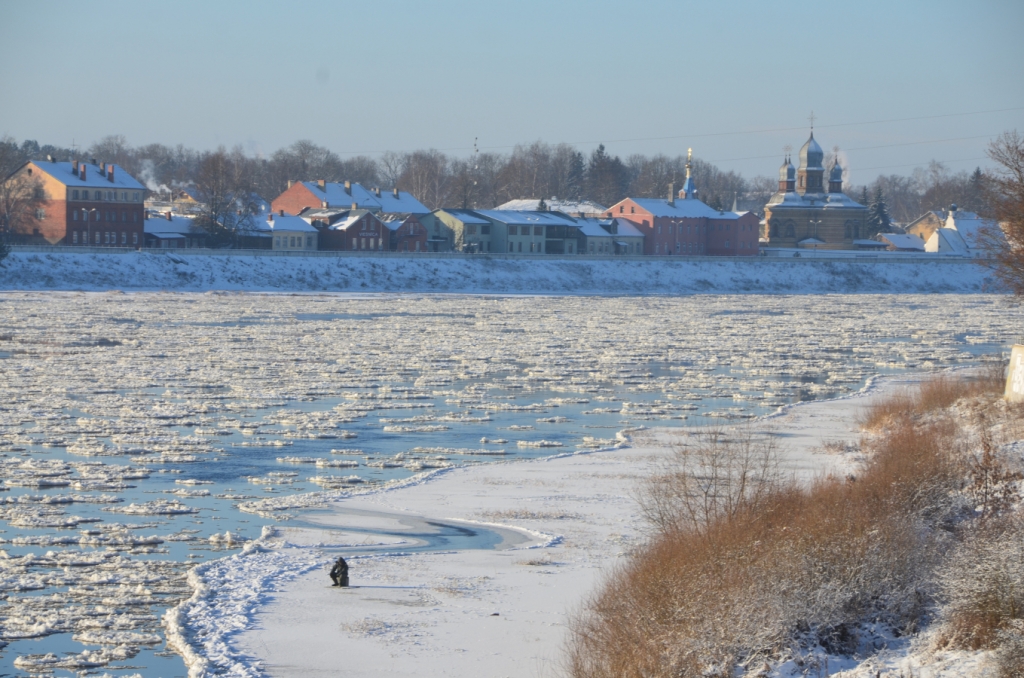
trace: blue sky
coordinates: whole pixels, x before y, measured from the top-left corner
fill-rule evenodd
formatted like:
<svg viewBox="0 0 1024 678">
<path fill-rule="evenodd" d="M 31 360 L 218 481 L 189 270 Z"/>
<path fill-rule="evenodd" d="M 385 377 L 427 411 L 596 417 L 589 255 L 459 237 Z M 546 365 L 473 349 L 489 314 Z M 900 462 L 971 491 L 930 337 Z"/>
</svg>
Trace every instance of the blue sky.
<svg viewBox="0 0 1024 678">
<path fill-rule="evenodd" d="M 800 148 L 813 109 L 820 144 L 844 149 L 856 184 L 882 173 L 905 173 L 935 157 L 957 170 L 982 165 L 987 140 L 1005 129 L 1024 129 L 1024 40 L 1024 3 L 1018 0 L 790 2 L 555 1 L 307 2 L 69 2 L 0 0 L 0 134 L 65 145 L 90 143 L 109 134 L 124 134 L 133 145 L 156 142 L 204 148 L 239 145 L 264 154 L 305 137 L 343 154 L 436 148 L 467 155 L 476 136 L 482 149 L 507 151 L 515 144 L 538 140 L 574 143 L 587 153 L 602 141 L 611 153 L 680 154 L 692 145 L 695 155 L 749 176 L 774 174 L 787 144 Z"/>
</svg>

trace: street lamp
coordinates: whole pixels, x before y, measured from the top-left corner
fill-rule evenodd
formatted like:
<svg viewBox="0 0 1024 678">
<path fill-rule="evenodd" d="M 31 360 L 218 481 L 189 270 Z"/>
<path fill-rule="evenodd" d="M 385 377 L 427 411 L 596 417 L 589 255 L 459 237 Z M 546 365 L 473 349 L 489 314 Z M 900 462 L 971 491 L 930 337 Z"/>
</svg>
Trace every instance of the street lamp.
<svg viewBox="0 0 1024 678">
<path fill-rule="evenodd" d="M 820 239 L 818 236 L 818 230 L 823 221 L 822 219 L 810 219 L 809 224 L 812 232 L 812 236 L 816 241 Z M 816 242 L 814 244 L 814 250 L 816 254 L 816 252 L 818 243 Z"/>
<path fill-rule="evenodd" d="M 85 209 L 87 208 L 81 208 L 84 218 L 87 223 L 87 233 L 86 244 L 91 246 L 91 222 L 89 218 L 90 213 L 94 212 L 98 212 L 98 208 Z"/>
</svg>

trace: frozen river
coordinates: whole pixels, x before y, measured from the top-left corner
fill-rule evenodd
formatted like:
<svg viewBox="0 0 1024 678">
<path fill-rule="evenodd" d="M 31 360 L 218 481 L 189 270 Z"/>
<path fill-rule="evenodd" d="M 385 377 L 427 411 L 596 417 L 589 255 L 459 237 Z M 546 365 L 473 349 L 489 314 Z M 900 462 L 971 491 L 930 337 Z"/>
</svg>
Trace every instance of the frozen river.
<svg viewBox="0 0 1024 678">
<path fill-rule="evenodd" d="M 331 493 L 364 491 L 447 466 L 614 446 L 619 430 L 641 426 L 679 426 L 758 416 L 789 402 L 840 396 L 861 388 L 872 375 L 967 365 L 1003 351 L 1024 325 L 1024 314 L 1005 297 L 977 295 L 598 297 L 96 293 L 8 293 L 0 295 L 0 587 L 0 674 L 54 673 L 67 676 L 88 668 L 119 674 L 184 675 L 182 660 L 166 650 L 159 616 L 192 592 L 184 576 L 192 564 L 235 552 L 270 524 L 298 524 Z M 424 527 L 424 548 L 453 548 Z M 483 534 L 466 543 L 474 548 L 493 548 L 495 536 Z"/>
</svg>

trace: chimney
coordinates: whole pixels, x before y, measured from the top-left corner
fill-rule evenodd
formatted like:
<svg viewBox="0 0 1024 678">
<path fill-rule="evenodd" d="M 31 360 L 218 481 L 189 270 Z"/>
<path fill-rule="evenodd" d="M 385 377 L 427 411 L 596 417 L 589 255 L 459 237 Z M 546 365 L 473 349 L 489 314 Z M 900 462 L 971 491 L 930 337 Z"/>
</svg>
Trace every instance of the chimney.
<svg viewBox="0 0 1024 678">
<path fill-rule="evenodd" d="M 97 160 L 94 158 L 91 159 L 91 164 L 95 166 L 97 165 Z"/>
<path fill-rule="evenodd" d="M 80 178 L 82 181 L 86 181 L 87 177 L 87 175 L 86 166 L 84 162 L 80 167 Z"/>
<path fill-rule="evenodd" d="M 326 201 L 321 201 L 321 208 L 326 209 L 329 207 L 329 203 Z"/>
<path fill-rule="evenodd" d="M 346 194 L 351 195 L 351 181 L 347 179 L 344 183 L 345 190 Z"/>
<path fill-rule="evenodd" d="M 273 224 L 274 216 L 273 210 L 268 213 L 268 223 Z"/>
<path fill-rule="evenodd" d="M 114 182 L 114 166 L 115 165 L 112 164 L 108 165 L 108 177 L 107 175 L 108 180 L 112 183 Z"/>
<path fill-rule="evenodd" d="M 294 182 L 293 180 L 288 180 L 287 183 L 287 187 L 289 190 L 292 186 Z"/>
<path fill-rule="evenodd" d="M 358 209 L 358 205 L 356 202 L 352 202 L 354 203 L 351 203 L 351 210 L 355 210 Z"/>
<path fill-rule="evenodd" d="M 396 186 L 394 189 L 393 187 L 393 197 L 397 199 L 398 197 L 399 199 L 399 191 Z"/>
<path fill-rule="evenodd" d="M 668 195 L 668 204 L 671 206 L 675 206 L 675 186 L 674 182 L 669 184 Z"/>
<path fill-rule="evenodd" d="M 381 189 L 378 187 L 374 189 L 374 191 L 377 198 L 381 197 Z"/>
<path fill-rule="evenodd" d="M 171 211 L 167 211 L 165 214 L 166 218 L 168 221 L 172 221 L 172 215 Z"/>
<path fill-rule="evenodd" d="M 79 173 L 79 164 L 77 159 L 73 161 L 73 173 L 76 175 L 80 174 Z"/>
<path fill-rule="evenodd" d="M 325 179 L 321 179 L 317 181 L 318 186 L 320 190 L 325 192 L 326 190 L 326 183 Z"/>
<path fill-rule="evenodd" d="M 284 209 L 280 209 L 279 212 L 279 216 L 284 216 Z"/>
</svg>

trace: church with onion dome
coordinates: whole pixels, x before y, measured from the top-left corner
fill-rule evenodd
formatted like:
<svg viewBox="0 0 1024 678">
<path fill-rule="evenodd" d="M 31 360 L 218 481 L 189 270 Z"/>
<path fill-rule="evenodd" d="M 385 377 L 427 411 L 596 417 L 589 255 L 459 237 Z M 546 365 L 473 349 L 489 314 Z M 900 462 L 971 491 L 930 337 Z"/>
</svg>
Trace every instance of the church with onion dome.
<svg viewBox="0 0 1024 678">
<path fill-rule="evenodd" d="M 771 247 L 786 247 L 816 249 L 856 249 L 872 244 L 868 239 L 871 234 L 867 232 L 868 209 L 842 193 L 842 168 L 837 161 L 829 172 L 827 187 L 825 181 L 824 153 L 814 137 L 812 128 L 810 137 L 799 151 L 799 167 L 795 169 L 787 155 L 779 171 L 779 188 L 765 206 L 764 245 Z"/>
</svg>

